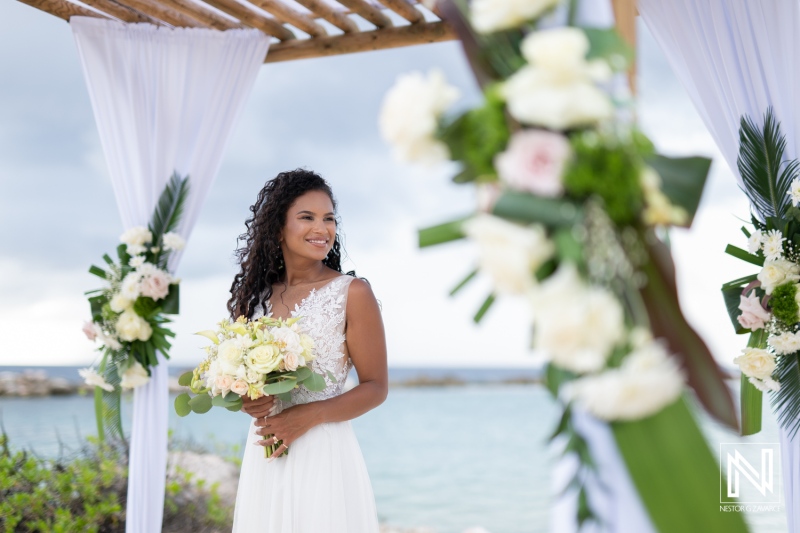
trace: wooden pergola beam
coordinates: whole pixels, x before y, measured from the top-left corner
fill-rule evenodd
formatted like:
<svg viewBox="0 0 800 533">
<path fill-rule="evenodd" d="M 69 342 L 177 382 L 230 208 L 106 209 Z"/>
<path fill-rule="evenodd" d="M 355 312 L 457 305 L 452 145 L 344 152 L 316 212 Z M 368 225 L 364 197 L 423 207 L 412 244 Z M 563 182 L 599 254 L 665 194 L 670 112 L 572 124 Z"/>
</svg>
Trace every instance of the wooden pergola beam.
<svg viewBox="0 0 800 533">
<path fill-rule="evenodd" d="M 18 0 L 20 2 L 45 12 L 67 21 L 73 16 L 85 16 L 99 18 L 109 18 L 101 14 L 65 0 Z"/>
<path fill-rule="evenodd" d="M 160 24 L 160 22 L 149 17 L 149 16 L 127 6 L 121 5 L 113 0 L 84 0 L 83 3 L 105 14 L 109 15 L 122 21 L 134 23 L 141 22 Z"/>
<path fill-rule="evenodd" d="M 314 37 L 328 35 L 324 28 L 310 17 L 290 7 L 279 0 L 249 0 L 253 5 L 273 15 L 278 19 L 292 25 Z"/>
<path fill-rule="evenodd" d="M 267 34 L 275 37 L 282 41 L 291 40 L 295 39 L 295 35 L 287 28 L 276 21 L 261 15 L 255 12 L 234 0 L 203 0 L 204 2 L 221 11 L 237 19 L 247 26 L 258 29 Z"/>
<path fill-rule="evenodd" d="M 118 3 L 124 6 L 126 5 L 157 20 L 163 21 L 173 26 L 186 27 L 206 27 L 206 25 L 189 17 L 178 11 L 153 0 L 119 0 Z"/>
<path fill-rule="evenodd" d="M 346 15 L 338 11 L 333 8 L 323 0 L 294 0 L 299 3 L 346 33 L 357 33 L 359 30 L 355 22 Z"/>
<path fill-rule="evenodd" d="M 244 26 L 234 21 L 228 19 L 209 9 L 204 8 L 202 5 L 186 0 L 158 0 L 162 3 L 176 11 L 201 23 L 206 26 L 223 31 L 229 29 L 243 28 Z"/>
<path fill-rule="evenodd" d="M 392 26 L 391 20 L 380 10 L 374 7 L 363 0 L 338 0 L 339 3 L 350 9 L 350 11 L 359 15 L 379 28 L 383 28 Z"/>
<path fill-rule="evenodd" d="M 413 24 L 425 21 L 424 20 L 424 15 L 406 0 L 380 0 L 381 3 L 408 21 Z"/>
<path fill-rule="evenodd" d="M 431 22 L 431 23 L 408 25 L 381 29 L 372 31 L 279 43 L 272 45 L 264 62 L 268 63 L 308 58 L 330 56 L 357 52 L 372 51 L 421 44 L 440 42 L 457 39 L 456 33 L 445 22 Z"/>
</svg>

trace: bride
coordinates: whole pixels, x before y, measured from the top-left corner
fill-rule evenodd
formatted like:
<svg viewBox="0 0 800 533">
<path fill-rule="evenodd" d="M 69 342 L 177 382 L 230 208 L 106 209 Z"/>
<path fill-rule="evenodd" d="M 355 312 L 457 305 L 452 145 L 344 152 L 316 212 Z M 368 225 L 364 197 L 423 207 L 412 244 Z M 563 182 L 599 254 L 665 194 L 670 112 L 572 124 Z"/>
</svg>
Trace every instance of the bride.
<svg viewBox="0 0 800 533">
<path fill-rule="evenodd" d="M 292 391 L 290 403 L 269 396 L 252 401 L 245 397 L 243 410 L 252 417 L 249 433 L 260 439 L 246 445 L 239 482 L 233 529 L 234 533 L 378 533 L 378 523 L 372 488 L 361 452 L 349 421 L 380 405 L 386 397 L 388 386 L 385 337 L 378 304 L 367 282 L 341 272 L 341 247 L 337 231 L 336 206 L 331 189 L 321 177 L 310 171 L 300 169 L 279 174 L 261 189 L 241 239 L 247 244 L 236 251 L 241 268 L 233 281 L 228 308 L 233 318 L 243 315 L 254 318 L 269 314 L 280 318 L 303 317 L 297 325 L 314 339 L 316 357 L 310 366 L 325 377 L 327 387 L 322 392 L 312 392 L 301 385 Z M 350 368 L 356 368 L 359 384 L 347 392 L 342 391 Z M 270 459 L 265 458 L 263 446 L 282 443 Z"/>
</svg>

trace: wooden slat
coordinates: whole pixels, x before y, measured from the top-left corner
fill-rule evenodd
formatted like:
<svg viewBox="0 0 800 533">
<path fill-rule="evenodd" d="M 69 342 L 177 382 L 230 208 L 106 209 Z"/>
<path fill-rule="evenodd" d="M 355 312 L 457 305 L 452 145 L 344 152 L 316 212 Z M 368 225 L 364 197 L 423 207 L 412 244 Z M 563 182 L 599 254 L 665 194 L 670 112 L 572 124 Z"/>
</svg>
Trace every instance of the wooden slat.
<svg viewBox="0 0 800 533">
<path fill-rule="evenodd" d="M 268 12 L 281 21 L 291 24 L 303 31 L 314 37 L 328 35 L 324 28 L 310 17 L 293 9 L 283 2 L 279 0 L 249 0 L 252 4 Z"/>
<path fill-rule="evenodd" d="M 234 0 L 203 0 L 204 2 L 237 19 L 247 26 L 258 29 L 267 34 L 275 37 L 283 41 L 295 39 L 295 35 L 290 30 L 274 20 L 265 17 L 255 12 Z"/>
<path fill-rule="evenodd" d="M 99 18 L 107 18 L 104 15 L 64 0 L 18 0 L 20 2 L 50 14 L 67 21 L 73 16 L 85 16 Z"/>
<path fill-rule="evenodd" d="M 636 22 L 637 9 L 636 4 L 636 0 L 612 0 L 617 31 L 633 50 L 636 51 L 637 45 Z M 634 58 L 634 62 L 631 65 L 628 74 L 630 87 L 633 94 L 636 94 L 636 62 Z"/>
<path fill-rule="evenodd" d="M 390 19 L 378 9 L 369 4 L 363 0 L 336 0 L 341 4 L 348 8 L 353 12 L 359 15 L 379 28 L 389 27 L 393 24 Z"/>
<path fill-rule="evenodd" d="M 184 27 L 205 27 L 207 26 L 169 7 L 164 6 L 156 0 L 115 0 L 121 5 L 130 7 L 153 18 L 167 23 L 173 26 Z"/>
<path fill-rule="evenodd" d="M 371 31 L 287 42 L 272 45 L 266 57 L 266 63 L 335 55 L 358 52 L 379 50 L 405 46 L 438 42 L 457 39 L 455 32 L 445 22 L 429 22 L 431 23 L 416 24 L 387 28 Z"/>
<path fill-rule="evenodd" d="M 209 27 L 224 31 L 228 29 L 243 28 L 244 26 L 236 22 L 226 18 L 211 10 L 205 8 L 199 4 L 186 0 L 159 0 L 162 4 L 175 10 Z"/>
<path fill-rule="evenodd" d="M 157 24 L 162 24 L 161 22 L 154 19 L 129 7 L 121 5 L 112 0 L 83 0 L 84 3 L 102 12 L 125 22 L 147 22 Z"/>
<path fill-rule="evenodd" d="M 359 30 L 355 22 L 344 14 L 334 9 L 322 0 L 295 0 L 300 4 L 312 11 L 316 15 L 326 20 L 346 33 L 357 33 Z"/>
<path fill-rule="evenodd" d="M 413 24 L 424 21 L 424 15 L 406 0 L 380 0 L 380 2 L 388 8 Z"/>
</svg>

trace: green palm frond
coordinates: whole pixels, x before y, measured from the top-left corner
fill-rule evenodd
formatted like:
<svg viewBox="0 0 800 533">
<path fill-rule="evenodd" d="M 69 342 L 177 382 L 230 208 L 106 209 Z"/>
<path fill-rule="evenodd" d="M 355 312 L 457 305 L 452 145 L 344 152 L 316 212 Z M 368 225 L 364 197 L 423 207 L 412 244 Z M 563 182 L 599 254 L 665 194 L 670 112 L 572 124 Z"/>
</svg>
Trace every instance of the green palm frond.
<svg viewBox="0 0 800 533">
<path fill-rule="evenodd" d="M 800 354 L 796 353 L 788 355 L 780 356 L 776 373 L 777 379 L 780 384 L 780 389 L 772 394 L 772 403 L 773 409 L 777 414 L 780 425 L 794 437 L 800 427 Z"/>
<path fill-rule="evenodd" d="M 124 432 L 122 427 L 121 412 L 121 390 L 119 385 L 121 380 L 117 369 L 117 365 L 112 362 L 108 365 L 103 373 L 103 376 L 106 382 L 114 386 L 114 391 L 110 392 L 102 391 L 102 406 L 103 426 L 105 430 L 105 436 L 109 438 L 125 442 Z"/>
<path fill-rule="evenodd" d="M 785 137 L 781 132 L 780 126 L 770 106 L 765 115 L 763 129 L 758 128 L 749 116 L 742 116 L 740 126 L 740 147 L 737 165 L 744 184 L 743 190 L 749 199 L 753 210 L 763 223 L 770 217 L 784 218 L 785 213 L 792 206 L 788 192 L 800 166 L 797 160 L 784 162 L 783 158 L 786 145 Z"/>
<path fill-rule="evenodd" d="M 164 233 L 175 231 L 179 220 L 182 213 L 185 201 L 189 191 L 188 176 L 183 179 L 175 172 L 171 177 L 160 197 L 156 205 L 149 228 L 153 234 L 154 242 L 159 243 Z"/>
</svg>

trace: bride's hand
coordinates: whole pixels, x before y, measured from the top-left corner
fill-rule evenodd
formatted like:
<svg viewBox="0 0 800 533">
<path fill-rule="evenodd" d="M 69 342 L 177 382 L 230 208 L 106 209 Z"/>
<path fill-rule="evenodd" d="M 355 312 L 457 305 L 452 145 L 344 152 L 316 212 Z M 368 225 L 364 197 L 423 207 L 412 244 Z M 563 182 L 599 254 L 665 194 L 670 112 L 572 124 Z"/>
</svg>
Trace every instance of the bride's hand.
<svg viewBox="0 0 800 533">
<path fill-rule="evenodd" d="M 263 418 L 271 415 L 274 407 L 275 407 L 273 396 L 264 396 L 256 400 L 252 400 L 246 395 L 242 397 L 243 404 L 242 405 L 242 411 L 255 418 Z"/>
<path fill-rule="evenodd" d="M 315 408 L 312 403 L 292 406 L 273 416 L 267 418 L 256 420 L 255 425 L 260 427 L 255 432 L 260 436 L 268 438 L 254 442 L 258 445 L 267 446 L 279 441 L 283 441 L 282 445 L 275 452 L 271 457 L 276 457 L 280 455 L 295 441 L 315 425 Z"/>
</svg>

